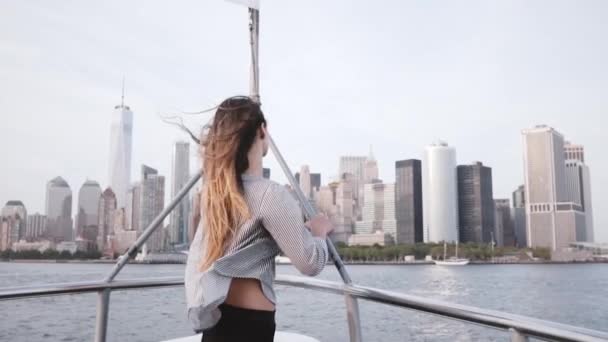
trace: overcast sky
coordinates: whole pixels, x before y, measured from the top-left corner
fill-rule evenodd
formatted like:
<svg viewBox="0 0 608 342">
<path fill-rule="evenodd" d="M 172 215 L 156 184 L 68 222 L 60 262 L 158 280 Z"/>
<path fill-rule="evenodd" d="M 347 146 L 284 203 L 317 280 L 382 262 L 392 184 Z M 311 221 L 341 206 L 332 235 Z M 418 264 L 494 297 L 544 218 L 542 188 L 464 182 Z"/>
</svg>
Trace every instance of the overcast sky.
<svg viewBox="0 0 608 342">
<path fill-rule="evenodd" d="M 494 197 L 508 197 L 523 180 L 521 129 L 540 124 L 550 124 L 572 141 L 584 145 L 592 176 L 596 238 L 608 242 L 608 155 L 605 151 L 608 102 L 608 7 L 607 1 L 445 1 L 263 0 L 261 11 L 261 92 L 263 105 L 274 139 L 295 172 L 303 164 L 309 164 L 312 172 L 322 172 L 323 183 L 337 175 L 339 155 L 367 155 L 371 143 L 379 164 L 381 178 L 393 183 L 395 159 L 420 158 L 425 145 L 441 138 L 456 148 L 458 162 L 462 164 L 478 160 L 493 168 Z M 87 177 L 107 186 L 110 121 L 113 106 L 120 102 L 122 76 L 126 78 L 126 102 L 134 112 L 132 180 L 137 180 L 142 162 L 170 177 L 172 143 L 186 136 L 161 121 L 158 115 L 209 108 L 227 96 L 247 93 L 249 64 L 247 10 L 222 0 L 190 1 L 30 1 L 8 0 L 0 2 L 0 145 L 2 149 L 0 188 L 0 202 L 20 198 L 30 213 L 44 211 L 45 183 L 59 174 L 70 183 L 76 203 L 78 190 Z M 209 116 L 186 117 L 188 125 L 197 131 Z M 275 180 L 285 182 L 271 156 L 267 161 Z"/>
</svg>

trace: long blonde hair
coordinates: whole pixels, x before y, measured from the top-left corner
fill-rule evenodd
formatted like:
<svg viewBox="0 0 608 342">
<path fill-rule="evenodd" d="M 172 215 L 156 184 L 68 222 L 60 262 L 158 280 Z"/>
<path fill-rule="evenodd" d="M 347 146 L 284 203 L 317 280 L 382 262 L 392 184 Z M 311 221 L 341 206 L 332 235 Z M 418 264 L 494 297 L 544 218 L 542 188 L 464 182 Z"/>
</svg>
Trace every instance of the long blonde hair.
<svg viewBox="0 0 608 342">
<path fill-rule="evenodd" d="M 227 245 L 241 224 L 250 217 L 249 209 L 244 197 L 244 191 L 241 174 L 249 168 L 248 153 L 255 140 L 259 128 L 267 124 L 259 105 L 248 97 L 239 96 L 229 98 L 223 101 L 218 108 L 207 130 L 203 132 L 201 139 L 201 155 L 203 163 L 203 188 L 201 194 L 201 215 L 203 219 L 204 238 L 203 253 L 199 267 L 200 272 L 206 270 L 219 258 L 224 254 Z"/>
</svg>

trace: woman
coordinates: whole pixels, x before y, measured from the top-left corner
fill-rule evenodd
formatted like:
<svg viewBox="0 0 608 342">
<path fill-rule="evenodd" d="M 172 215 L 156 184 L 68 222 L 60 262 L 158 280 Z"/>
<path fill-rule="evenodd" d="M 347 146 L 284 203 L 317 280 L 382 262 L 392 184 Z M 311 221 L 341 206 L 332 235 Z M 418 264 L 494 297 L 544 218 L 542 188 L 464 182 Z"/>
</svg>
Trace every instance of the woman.
<svg viewBox="0 0 608 342">
<path fill-rule="evenodd" d="M 203 188 L 200 199 L 201 218 L 189 251 L 185 276 L 186 295 L 189 319 L 196 332 L 203 332 L 202 341 L 272 341 L 275 330 L 275 294 L 272 286 L 275 274 L 274 258 L 281 251 L 291 259 L 293 265 L 303 274 L 314 276 L 321 272 L 329 258 L 325 237 L 333 228 L 326 216 L 318 216 L 305 223 L 298 204 L 285 187 L 262 177 L 262 160 L 268 150 L 268 137 L 265 119 L 259 105 L 247 97 L 233 97 L 225 100 L 218 108 L 208 130 L 201 139 L 201 152 L 203 163 Z"/>
</svg>

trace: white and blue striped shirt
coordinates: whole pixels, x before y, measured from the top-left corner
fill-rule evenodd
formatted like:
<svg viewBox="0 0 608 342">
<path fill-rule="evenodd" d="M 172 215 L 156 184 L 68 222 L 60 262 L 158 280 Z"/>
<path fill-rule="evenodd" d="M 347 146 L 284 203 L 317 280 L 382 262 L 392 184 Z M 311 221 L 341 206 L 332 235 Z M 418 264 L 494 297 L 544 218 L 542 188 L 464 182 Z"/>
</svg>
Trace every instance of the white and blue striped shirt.
<svg viewBox="0 0 608 342">
<path fill-rule="evenodd" d="M 285 187 L 265 178 L 243 174 L 244 198 L 249 208 L 251 216 L 236 232 L 224 255 L 213 263 L 209 269 L 201 273 L 196 269 L 201 260 L 204 241 L 203 237 L 202 220 L 196 232 L 189 251 L 185 273 L 185 286 L 188 318 L 195 332 L 212 327 L 219 321 L 221 314 L 218 306 L 225 301 L 232 278 L 252 278 L 260 280 L 263 293 L 272 303 L 276 303 L 273 285 L 275 274 L 275 264 L 274 259 L 281 251 L 290 258 L 293 265 L 303 274 L 314 276 L 321 272 L 328 260 L 327 246 L 324 238 L 314 237 L 305 226 L 301 210 L 298 204 Z"/>
</svg>

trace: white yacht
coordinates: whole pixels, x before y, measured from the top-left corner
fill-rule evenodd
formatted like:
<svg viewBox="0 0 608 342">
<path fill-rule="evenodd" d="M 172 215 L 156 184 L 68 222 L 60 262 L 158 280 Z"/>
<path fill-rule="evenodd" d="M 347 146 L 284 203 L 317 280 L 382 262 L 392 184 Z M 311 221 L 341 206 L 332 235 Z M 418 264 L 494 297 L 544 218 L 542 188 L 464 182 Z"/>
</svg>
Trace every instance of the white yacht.
<svg viewBox="0 0 608 342">
<path fill-rule="evenodd" d="M 456 243 L 456 247 L 455 256 L 453 257 L 447 258 L 447 244 L 448 243 L 444 242 L 444 251 L 443 260 L 434 260 L 434 264 L 441 266 L 461 266 L 469 264 L 470 260 L 465 258 L 458 258 L 458 243 Z"/>
</svg>

